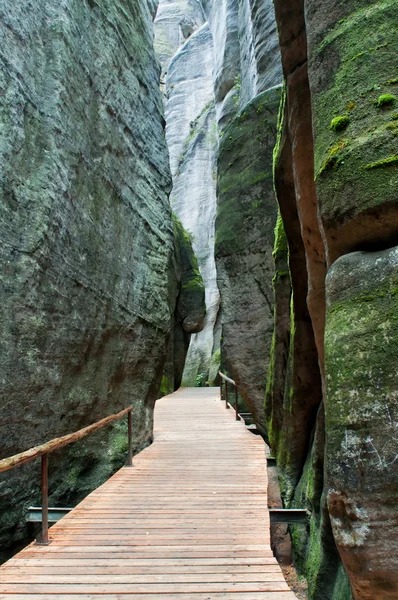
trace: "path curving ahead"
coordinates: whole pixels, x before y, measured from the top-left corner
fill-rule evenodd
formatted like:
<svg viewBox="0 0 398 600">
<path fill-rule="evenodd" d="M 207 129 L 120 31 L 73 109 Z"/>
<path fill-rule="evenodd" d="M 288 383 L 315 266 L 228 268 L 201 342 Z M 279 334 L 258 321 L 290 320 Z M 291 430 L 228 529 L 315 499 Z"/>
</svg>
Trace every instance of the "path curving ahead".
<svg viewBox="0 0 398 600">
<path fill-rule="evenodd" d="M 251 434 L 220 401 L 218 388 L 191 388 L 181 390 L 158 401 L 155 413 L 155 442 L 134 458 L 134 468 L 123 468 L 50 529 L 51 544 L 45 548 L 32 544 L 0 568 L 0 599 L 19 600 L 161 600 L 295 600 L 295 596 L 289 589 L 269 547 L 269 516 L 267 508 L 267 479 L 264 442 Z"/>
</svg>

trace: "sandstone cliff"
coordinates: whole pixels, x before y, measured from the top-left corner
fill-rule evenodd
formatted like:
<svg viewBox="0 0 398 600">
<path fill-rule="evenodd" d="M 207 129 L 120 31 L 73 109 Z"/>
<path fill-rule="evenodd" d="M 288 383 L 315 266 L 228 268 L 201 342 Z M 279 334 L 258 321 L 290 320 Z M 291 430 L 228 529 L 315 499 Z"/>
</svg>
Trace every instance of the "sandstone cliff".
<svg viewBox="0 0 398 600">
<path fill-rule="evenodd" d="M 398 592 L 398 566 L 391 543 L 397 497 L 396 447 L 393 431 L 397 409 L 395 373 L 397 342 L 394 322 L 396 310 L 397 172 L 395 128 L 396 79 L 394 72 L 395 42 L 388 33 L 397 13 L 397 2 L 372 2 L 338 3 L 295 0 L 289 3 L 276 1 L 275 6 L 285 83 L 275 161 L 275 187 L 284 228 L 279 228 L 275 246 L 276 276 L 275 281 L 276 319 L 273 350 L 266 394 L 266 411 L 269 439 L 277 457 L 284 499 L 287 506 L 307 506 L 312 515 L 309 531 L 293 527 L 293 538 L 296 560 L 309 579 L 311 598 L 371 600 L 395 598 Z M 286 321 L 289 286 L 285 275 L 279 276 L 280 267 L 284 273 L 288 263 L 292 288 L 290 322 Z"/>
<path fill-rule="evenodd" d="M 166 132 L 173 182 L 170 204 L 184 227 L 192 236 L 192 245 L 198 260 L 199 269 L 205 285 L 205 298 L 207 310 L 203 328 L 191 338 L 182 381 L 184 385 L 203 384 L 214 377 L 213 364 L 219 354 L 219 336 L 217 322 L 219 302 L 214 255 L 214 227 L 216 204 L 215 166 L 218 140 L 214 103 L 213 78 L 214 53 L 212 36 L 199 3 L 181 2 L 177 5 L 161 0 L 155 22 L 155 46 L 163 65 L 164 77 Z M 164 52 L 164 38 L 169 40 L 169 53 Z"/>
<path fill-rule="evenodd" d="M 39 3 L 3 2 L 0 8 L 1 47 L 0 144 L 1 182 L 0 198 L 1 262 L 1 356 L 0 371 L 2 406 L 0 430 L 0 451 L 2 458 L 82 427 L 133 404 L 134 438 L 136 449 L 150 442 L 152 431 L 152 409 L 157 396 L 180 284 L 171 266 L 175 252 L 174 232 L 168 197 L 171 185 L 159 82 L 159 68 L 154 56 L 152 22 L 156 3 L 144 1 L 84 2 L 46 0 Z M 69 505 L 101 482 L 124 462 L 126 446 L 125 424 L 119 424 L 50 458 L 50 503 Z M 38 502 L 39 464 L 30 464 L 3 476 L 0 485 L 0 541 L 3 549 L 25 533 L 24 508 Z"/>
</svg>

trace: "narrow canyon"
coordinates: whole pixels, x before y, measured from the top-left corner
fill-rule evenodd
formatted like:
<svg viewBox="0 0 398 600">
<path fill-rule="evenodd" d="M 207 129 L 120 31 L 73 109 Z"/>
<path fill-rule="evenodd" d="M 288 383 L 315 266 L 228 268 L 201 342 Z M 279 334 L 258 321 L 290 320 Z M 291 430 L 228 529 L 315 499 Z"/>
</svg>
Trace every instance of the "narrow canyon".
<svg viewBox="0 0 398 600">
<path fill-rule="evenodd" d="M 398 0 L 1 0 L 0 5 L 0 329 L 0 458 L 8 457 L 78 429 L 134 404 L 133 435 L 135 453 L 152 443 L 155 400 L 182 387 L 219 386 L 219 369 L 237 383 L 240 401 L 275 458 L 282 506 L 308 510 L 308 525 L 289 525 L 294 568 L 308 583 L 308 600 L 398 600 Z M 126 425 L 117 423 L 88 439 L 53 454 L 50 473 L 52 506 L 74 506 L 125 464 Z M 0 475 L 0 559 L 5 560 L 30 539 L 26 530 L 27 506 L 40 503 L 40 466 L 33 462 Z"/>
</svg>

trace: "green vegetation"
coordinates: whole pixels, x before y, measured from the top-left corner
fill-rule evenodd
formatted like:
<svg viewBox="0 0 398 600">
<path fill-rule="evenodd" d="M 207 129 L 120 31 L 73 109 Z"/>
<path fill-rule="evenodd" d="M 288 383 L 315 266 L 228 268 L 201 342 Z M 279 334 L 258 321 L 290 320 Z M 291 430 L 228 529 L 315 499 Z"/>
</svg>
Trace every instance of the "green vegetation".
<svg viewBox="0 0 398 600">
<path fill-rule="evenodd" d="M 330 125 L 330 129 L 336 133 L 341 131 L 347 128 L 350 122 L 350 117 L 346 115 L 342 116 L 340 116 L 333 118 Z"/>
<path fill-rule="evenodd" d="M 396 155 L 390 156 L 372 163 L 366 165 L 363 169 L 367 170 L 379 168 L 383 168 L 391 166 L 398 164 L 398 154 Z"/>
<path fill-rule="evenodd" d="M 379 108 L 392 107 L 395 103 L 397 99 L 395 95 L 389 94 L 382 94 L 384 95 L 380 95 L 377 101 L 377 105 Z"/>
<path fill-rule="evenodd" d="M 169 379 L 164 375 L 162 377 L 160 389 L 160 393 L 164 396 L 165 396 L 173 392 L 173 386 Z"/>
<path fill-rule="evenodd" d="M 205 372 L 201 372 L 196 376 L 195 385 L 195 387 L 204 387 L 207 381 L 207 373 Z"/>
<path fill-rule="evenodd" d="M 321 216 L 326 226 L 355 219 L 358 214 L 389 202 L 395 202 L 398 179 L 393 174 L 393 181 L 386 177 L 382 169 L 365 167 L 396 155 L 396 130 L 388 125 L 397 97 L 396 57 L 398 53 L 398 37 L 391 34 L 398 26 L 398 14 L 396 8 L 396 0 L 385 0 L 365 5 L 355 2 L 346 4 L 345 17 L 326 33 L 314 51 L 315 68 L 330 73 L 330 77 L 320 82 L 313 96 L 314 103 L 313 110 L 315 148 L 315 173 Z M 340 129 L 339 119 L 332 128 L 333 121 L 344 115 L 349 118 L 349 129 Z M 349 131 L 349 140 L 340 139 L 346 136 Z M 340 146 L 336 147 L 336 137 Z"/>
<path fill-rule="evenodd" d="M 238 93 L 233 96 L 234 105 L 236 110 L 238 109 L 240 97 L 241 83 L 241 75 L 237 74 L 234 81 L 234 90 L 235 88 L 237 92 Z"/>
<path fill-rule="evenodd" d="M 216 228 L 216 252 L 218 256 L 231 254 L 240 251 L 246 251 L 255 242 L 259 242 L 259 236 L 255 235 L 259 222 L 269 218 L 276 219 L 276 210 L 273 189 L 273 176 L 271 166 L 271 157 L 276 135 L 276 117 L 280 100 L 280 89 L 272 89 L 262 94 L 246 105 L 226 129 L 224 137 L 220 141 L 218 178 L 219 200 Z M 261 113 L 267 112 L 270 116 L 264 126 L 264 116 L 257 111 L 261 107 Z M 237 235 L 238 230 L 242 231 L 242 235 Z"/>
<path fill-rule="evenodd" d="M 338 166 L 342 160 L 344 155 L 343 151 L 349 144 L 348 140 L 343 140 L 331 146 L 325 160 L 315 178 L 315 180 L 319 176 L 326 171 Z"/>
</svg>

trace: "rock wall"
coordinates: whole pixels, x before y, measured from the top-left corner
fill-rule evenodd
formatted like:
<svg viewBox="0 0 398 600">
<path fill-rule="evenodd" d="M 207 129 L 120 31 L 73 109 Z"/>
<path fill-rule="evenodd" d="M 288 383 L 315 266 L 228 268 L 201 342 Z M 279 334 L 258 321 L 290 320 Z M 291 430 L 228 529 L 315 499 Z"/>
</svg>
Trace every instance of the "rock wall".
<svg viewBox="0 0 398 600">
<path fill-rule="evenodd" d="M 393 435 L 397 406 L 394 357 L 396 352 L 395 317 L 396 246 L 398 242 L 396 129 L 398 100 L 395 68 L 396 40 L 391 34 L 398 8 L 396 0 L 342 2 L 306 0 L 265 0 L 202 0 L 203 14 L 195 21 L 194 30 L 170 64 L 173 81 L 169 88 L 169 143 L 180 212 L 192 213 L 190 183 L 197 187 L 196 171 L 205 182 L 211 158 L 190 168 L 198 139 L 210 118 L 217 122 L 219 143 L 208 151 L 217 155 L 217 209 L 215 247 L 218 284 L 221 296 L 222 360 L 276 456 L 283 499 L 286 507 L 307 507 L 311 513 L 309 527 L 291 527 L 295 564 L 308 579 L 310 599 L 339 600 L 381 598 L 389 600 L 397 595 L 397 563 L 391 544 L 397 495 L 396 448 Z M 206 94 L 199 84 L 206 64 Z M 281 94 L 278 133 L 276 135 L 276 112 Z M 192 98 L 184 85 L 187 80 L 195 91 Z M 188 60 L 196 47 L 197 62 Z M 184 8 L 189 13 L 198 7 L 191 4 Z M 283 95 L 277 85 L 285 80 Z"/>
<path fill-rule="evenodd" d="M 173 392 L 181 386 L 187 356 L 192 335 L 203 330 L 206 316 L 205 293 L 204 282 L 199 270 L 198 263 L 192 247 L 191 235 L 185 230 L 177 216 L 173 212 L 174 238 L 174 250 L 169 278 L 170 286 L 170 306 L 174 308 L 172 327 L 172 334 L 169 340 L 166 363 L 163 371 L 160 391 L 162 396 Z"/>
<path fill-rule="evenodd" d="M 273 188 L 272 153 L 276 138 L 277 117 L 280 98 L 280 88 L 273 88 L 257 96 L 243 109 L 224 131 L 220 144 L 218 168 L 218 203 L 216 227 L 216 252 L 217 274 L 222 303 L 222 355 L 223 363 L 235 381 L 246 404 L 252 412 L 258 427 L 265 433 L 264 397 L 269 357 L 273 333 L 273 293 L 272 282 L 274 273 L 272 256 L 277 209 Z"/>
<path fill-rule="evenodd" d="M 334 534 L 339 551 L 350 577 L 355 599 L 389 599 L 398 595 L 398 566 L 396 554 L 392 549 L 393 514 L 398 498 L 397 446 L 393 431 L 397 424 L 396 363 L 397 336 L 395 324 L 396 251 L 398 240 L 398 170 L 396 132 L 397 87 L 396 68 L 397 39 L 390 34 L 397 21 L 398 2 L 358 1 L 347 7 L 325 2 L 321 6 L 308 0 L 305 4 L 308 36 L 309 61 L 308 65 L 313 113 L 316 187 L 319 200 L 319 215 L 325 243 L 329 270 L 326 282 L 327 312 L 325 341 L 327 500 Z"/>
<path fill-rule="evenodd" d="M 277 458 L 285 505 L 307 507 L 311 512 L 310 528 L 292 528 L 296 563 L 308 577 L 311 598 L 371 600 L 395 598 L 398 589 L 396 553 L 392 550 L 393 508 L 397 503 L 397 449 L 392 428 L 396 427 L 397 404 L 394 359 L 396 355 L 395 306 L 397 224 L 396 91 L 394 68 L 397 41 L 390 38 L 391 24 L 396 21 L 397 2 L 368 2 L 343 3 L 294 0 L 288 3 L 276 0 L 275 6 L 285 83 L 275 160 L 275 185 L 281 216 L 274 253 L 276 266 L 274 285 L 276 306 L 274 339 L 266 395 L 266 415 L 269 440 Z M 289 265 L 292 296 L 286 274 Z"/>
<path fill-rule="evenodd" d="M 205 18 L 201 9 L 189 36 L 180 38 L 180 46 L 174 46 L 174 54 L 171 60 L 166 61 L 164 69 L 167 73 L 165 80 L 166 134 L 170 157 L 173 185 L 171 196 L 171 205 L 184 227 L 192 236 L 192 245 L 198 260 L 199 269 L 205 285 L 205 298 L 207 310 L 203 330 L 191 337 L 182 383 L 186 386 L 205 383 L 214 376 L 213 362 L 217 362 L 219 354 L 219 337 L 216 324 L 219 305 L 219 294 L 217 286 L 214 256 L 214 226 L 216 206 L 216 178 L 215 173 L 218 139 L 214 105 L 213 74 L 214 56 L 212 35 L 207 23 L 201 23 L 200 15 Z M 195 3 L 180 4 L 177 12 L 173 3 L 161 2 L 155 23 L 156 43 L 162 59 L 162 41 L 165 31 L 174 31 L 188 20 L 193 21 L 192 11 L 199 9 Z"/>
<path fill-rule="evenodd" d="M 171 184 L 159 86 L 159 68 L 154 56 L 152 22 L 156 3 L 143 0 L 103 2 L 46 0 L 40 3 L 3 1 L 0 8 L 0 26 L 3 43 L 0 54 L 1 187 L 0 192 L 1 268 L 1 353 L 0 372 L 2 407 L 0 454 L 5 457 L 73 431 L 132 404 L 136 449 L 150 442 L 152 431 L 152 409 L 158 393 L 179 285 L 173 274 L 174 235 L 168 196 Z M 127 438 L 124 422 L 50 457 L 50 504 L 67 505 L 79 499 L 124 463 Z M 3 550 L 25 535 L 24 509 L 39 502 L 39 464 L 31 463 L 0 477 L 0 542 Z"/>
<path fill-rule="evenodd" d="M 279 86 L 282 76 L 272 3 L 260 3 L 249 0 L 227 1 L 213 4 L 209 9 L 209 23 L 213 34 L 216 58 L 214 73 L 216 108 L 221 139 L 218 157 L 218 187 L 216 231 L 216 259 L 222 311 L 222 361 L 227 371 L 237 382 L 241 396 L 253 414 L 258 428 L 265 434 L 266 430 L 264 403 L 268 364 L 272 345 L 274 304 L 272 282 L 274 276 L 272 255 L 277 214 L 272 174 L 273 150 L 276 140 L 276 125 L 281 91 Z"/>
</svg>

